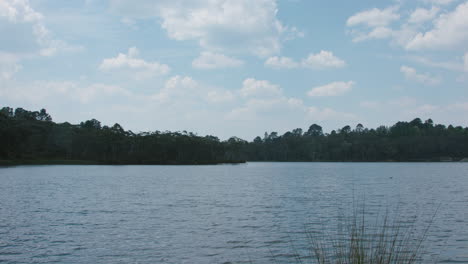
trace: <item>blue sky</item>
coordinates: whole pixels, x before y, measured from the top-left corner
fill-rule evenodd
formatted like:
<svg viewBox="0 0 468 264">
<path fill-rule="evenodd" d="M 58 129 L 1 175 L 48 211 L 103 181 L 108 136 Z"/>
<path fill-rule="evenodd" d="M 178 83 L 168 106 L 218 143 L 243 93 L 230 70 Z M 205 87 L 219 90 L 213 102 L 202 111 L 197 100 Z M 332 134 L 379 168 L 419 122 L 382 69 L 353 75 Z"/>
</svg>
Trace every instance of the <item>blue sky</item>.
<svg viewBox="0 0 468 264">
<path fill-rule="evenodd" d="M 326 131 L 360 123 L 367 127 L 374 127 L 419 117 L 423 119 L 431 118 L 437 123 L 468 126 L 468 1 L 451 0 L 347 1 L 263 0 L 78 0 L 70 1 L 48 0 L 0 0 L 0 105 L 33 109 L 46 108 L 57 122 L 67 121 L 74 123 L 95 118 L 108 125 L 116 123 L 134 131 L 191 131 L 201 135 L 212 134 L 224 139 L 234 135 L 250 140 L 266 131 L 283 133 L 298 127 L 305 129 L 313 123 L 321 124 Z"/>
</svg>

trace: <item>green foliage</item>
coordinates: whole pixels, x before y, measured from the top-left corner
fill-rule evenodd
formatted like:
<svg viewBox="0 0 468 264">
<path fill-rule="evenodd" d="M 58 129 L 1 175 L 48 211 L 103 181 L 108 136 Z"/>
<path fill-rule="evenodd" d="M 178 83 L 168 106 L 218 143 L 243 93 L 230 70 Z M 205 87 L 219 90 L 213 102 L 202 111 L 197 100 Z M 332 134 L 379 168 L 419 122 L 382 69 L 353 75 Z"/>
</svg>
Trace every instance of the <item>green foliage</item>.
<svg viewBox="0 0 468 264">
<path fill-rule="evenodd" d="M 381 216 L 377 215 L 376 219 L 369 221 L 363 205 L 361 210 L 355 210 L 352 216 L 339 218 L 342 219 L 351 219 L 343 223 L 338 223 L 338 226 L 333 233 L 324 233 L 325 228 L 313 231 L 307 230 L 310 254 L 312 263 L 325 264 L 405 264 L 422 263 L 423 259 L 423 247 L 432 223 L 438 211 L 436 210 L 429 222 L 419 223 L 416 218 L 408 219 L 403 219 L 398 214 L 398 210 L 394 215 L 390 215 L 389 210 L 385 215 Z M 297 256 L 298 263 L 309 263 L 302 260 L 301 256 Z"/>
<path fill-rule="evenodd" d="M 265 133 L 263 137 L 256 137 L 251 143 L 236 137 L 223 141 L 213 136 L 202 137 L 188 132 L 145 132 L 137 134 L 126 130 L 120 125 L 104 126 L 96 119 L 87 120 L 77 125 L 66 123 L 54 123 L 45 109 L 38 111 L 29 111 L 22 108 L 13 109 L 9 107 L 2 107 L 0 111 L 0 160 L 76 160 L 110 164 L 198 164 L 233 163 L 247 160 L 252 161 L 437 161 L 451 159 L 457 160 L 468 157 L 468 128 L 436 124 L 430 119 L 423 122 L 418 117 L 410 122 L 399 122 L 390 127 L 381 126 L 375 129 L 369 129 L 360 124 L 353 129 L 349 125 L 328 134 L 324 133 L 321 126 L 313 123 L 305 133 L 299 127 L 280 136 L 277 132 Z"/>
<path fill-rule="evenodd" d="M 131 131 L 125 131 L 120 124 L 115 124 L 111 127 L 103 126 L 98 120 L 93 119 L 74 125 L 67 123 L 55 124 L 44 109 L 38 112 L 31 112 L 18 107 L 14 112 L 12 108 L 5 107 L 0 110 L 0 159 L 3 164 L 20 163 L 38 164 L 51 163 L 74 163 L 103 164 L 202 164 L 233 163 L 242 162 L 242 147 L 248 143 L 238 138 L 232 138 L 225 142 L 221 142 L 217 137 L 211 136 L 201 137 L 192 133 L 182 132 L 159 132 L 159 131 L 135 134 Z"/>
<path fill-rule="evenodd" d="M 375 129 L 365 128 L 362 124 L 358 124 L 354 130 L 349 125 L 325 135 L 318 124 L 312 124 L 306 133 L 302 134 L 296 129 L 281 136 L 274 132 L 266 135 L 263 139 L 256 137 L 253 142 L 248 144 L 245 151 L 247 155 L 246 159 L 252 161 L 440 161 L 450 157 L 454 160 L 460 160 L 468 155 L 468 128 L 439 125 L 435 125 L 430 118 L 423 123 L 421 119 L 417 118 L 409 122 L 399 122 L 390 127 L 381 126 Z"/>
</svg>

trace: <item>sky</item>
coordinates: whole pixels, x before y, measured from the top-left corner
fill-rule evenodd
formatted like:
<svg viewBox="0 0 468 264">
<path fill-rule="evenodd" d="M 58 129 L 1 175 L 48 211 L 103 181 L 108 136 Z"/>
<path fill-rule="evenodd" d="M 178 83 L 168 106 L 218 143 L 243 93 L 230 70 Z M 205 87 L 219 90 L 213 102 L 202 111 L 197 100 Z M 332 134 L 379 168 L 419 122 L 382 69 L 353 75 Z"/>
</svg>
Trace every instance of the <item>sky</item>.
<svg viewBox="0 0 468 264">
<path fill-rule="evenodd" d="M 358 123 L 370 128 L 418 118 L 431 118 L 437 123 L 468 126 L 468 1 L 454 0 L 391 0 L 387 1 L 359 0 L 352 1 L 264 0 L 0 0 L 0 106 L 21 107 L 30 110 L 48 109 L 55 122 L 77 123 L 94 118 L 109 126 L 117 123 L 131 131 L 189 131 L 202 135 L 214 135 L 224 139 L 235 136 L 248 140 L 274 130 L 281 134 L 296 128 L 306 129 L 316 122 L 327 131 L 349 125 L 354 128 Z"/>
</svg>

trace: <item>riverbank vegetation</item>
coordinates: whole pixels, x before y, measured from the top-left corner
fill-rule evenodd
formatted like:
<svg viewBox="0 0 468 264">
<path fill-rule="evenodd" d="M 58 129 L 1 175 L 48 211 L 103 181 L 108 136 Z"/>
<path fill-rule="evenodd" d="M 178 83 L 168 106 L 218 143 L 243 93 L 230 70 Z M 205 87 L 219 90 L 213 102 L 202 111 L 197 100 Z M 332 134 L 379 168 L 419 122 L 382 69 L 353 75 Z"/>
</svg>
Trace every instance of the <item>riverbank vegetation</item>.
<svg viewBox="0 0 468 264">
<path fill-rule="evenodd" d="M 388 211 L 383 215 L 366 212 L 364 206 L 360 206 L 359 208 L 355 208 L 353 214 L 349 216 L 338 217 L 338 222 L 336 227 L 326 226 L 306 230 L 307 236 L 309 255 L 302 256 L 295 250 L 294 256 L 297 263 L 336 264 L 410 264 L 423 263 L 434 257 L 424 256 L 424 249 L 431 226 L 437 214 L 438 209 L 422 223 L 416 216 L 407 219 L 398 214 L 398 208 L 395 213 Z"/>
<path fill-rule="evenodd" d="M 111 126 L 103 125 L 96 119 L 87 120 L 79 124 L 55 123 L 45 109 L 38 111 L 29 111 L 22 108 L 13 109 L 9 107 L 3 107 L 0 111 L 0 164 L 109 164 L 203 164 L 236 163 L 247 161 L 457 161 L 468 157 L 468 128 L 457 126 L 436 124 L 430 119 L 423 121 L 417 118 L 409 122 L 399 122 L 389 127 L 381 126 L 375 129 L 366 128 L 359 123 L 354 129 L 350 125 L 326 134 L 318 124 L 311 125 L 306 132 L 299 127 L 280 136 L 277 132 L 265 133 L 263 137 L 257 137 L 251 142 L 235 137 L 222 141 L 214 136 L 201 136 L 188 132 L 163 132 L 159 131 L 135 133 L 117 124 Z"/>
</svg>

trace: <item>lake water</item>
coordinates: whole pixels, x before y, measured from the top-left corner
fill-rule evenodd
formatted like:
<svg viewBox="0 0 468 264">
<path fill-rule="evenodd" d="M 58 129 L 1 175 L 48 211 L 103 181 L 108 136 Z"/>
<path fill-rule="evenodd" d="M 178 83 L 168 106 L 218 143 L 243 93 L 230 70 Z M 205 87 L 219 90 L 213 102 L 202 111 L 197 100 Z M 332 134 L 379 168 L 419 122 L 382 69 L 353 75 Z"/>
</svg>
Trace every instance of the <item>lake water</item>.
<svg viewBox="0 0 468 264">
<path fill-rule="evenodd" d="M 264 263 L 295 263 L 294 254 L 308 255 L 307 232 L 323 231 L 332 232 L 357 204 L 363 204 L 367 212 L 383 212 L 397 210 L 401 219 L 414 219 L 423 227 L 431 224 L 425 244 L 425 263 L 468 263 L 468 163 L 249 163 L 240 165 L 196 166 L 25 166 L 0 168 L 0 262 L 5 263 Z"/>
</svg>

